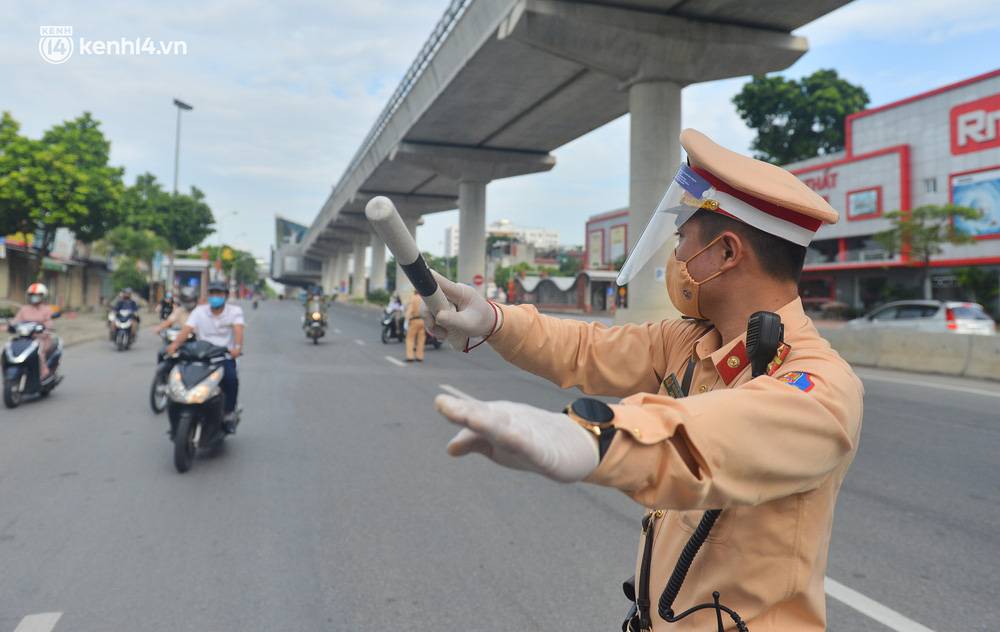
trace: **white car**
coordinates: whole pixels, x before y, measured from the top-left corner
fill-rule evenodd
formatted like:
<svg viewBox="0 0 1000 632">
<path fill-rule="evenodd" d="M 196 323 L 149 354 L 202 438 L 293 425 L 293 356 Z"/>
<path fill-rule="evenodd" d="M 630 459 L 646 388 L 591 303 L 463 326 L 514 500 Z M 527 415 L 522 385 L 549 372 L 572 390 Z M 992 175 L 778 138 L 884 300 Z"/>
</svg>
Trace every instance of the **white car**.
<svg viewBox="0 0 1000 632">
<path fill-rule="evenodd" d="M 949 332 L 967 334 L 997 335 L 996 324 L 980 304 L 957 301 L 922 300 L 908 300 L 888 303 L 859 318 L 846 322 L 843 327 L 862 329 L 906 329 L 933 332 Z"/>
</svg>

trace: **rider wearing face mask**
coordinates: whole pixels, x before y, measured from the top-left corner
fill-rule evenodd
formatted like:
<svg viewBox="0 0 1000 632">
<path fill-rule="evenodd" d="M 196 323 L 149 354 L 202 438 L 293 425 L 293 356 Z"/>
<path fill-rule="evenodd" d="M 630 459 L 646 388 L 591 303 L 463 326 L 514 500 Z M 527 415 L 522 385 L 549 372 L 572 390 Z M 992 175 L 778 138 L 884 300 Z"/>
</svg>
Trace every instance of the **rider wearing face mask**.
<svg viewBox="0 0 1000 632">
<path fill-rule="evenodd" d="M 28 287 L 27 295 L 28 303 L 20 307 L 10 323 L 15 324 L 21 322 L 35 322 L 43 325 L 46 331 L 39 335 L 42 341 L 39 347 L 40 377 L 44 379 L 50 372 L 47 365 L 46 359 L 53 342 L 52 337 L 48 330 L 52 328 L 53 321 L 52 312 L 45 302 L 48 292 L 47 287 L 41 283 L 33 283 Z"/>
<path fill-rule="evenodd" d="M 237 416 L 235 412 L 239 387 L 236 360 L 241 354 L 243 337 L 244 317 L 242 308 L 227 303 L 229 292 L 228 284 L 223 281 L 214 281 L 208 284 L 207 292 L 208 296 L 206 304 L 195 307 L 174 342 L 167 349 L 167 354 L 171 356 L 188 336 L 194 333 L 198 339 L 227 348 L 232 358 L 224 361 L 225 372 L 221 382 L 221 387 L 225 396 L 223 425 L 227 432 L 234 433 L 236 428 Z"/>
<path fill-rule="evenodd" d="M 679 138 L 688 155 L 618 275 L 623 286 L 677 233 L 666 273 L 667 292 L 674 306 L 687 318 L 612 327 L 544 316 L 531 305 L 508 306 L 489 303 L 474 290 L 435 275 L 440 286 L 458 311 L 422 312 L 429 329 L 441 338 L 454 334 L 487 341 L 507 361 L 566 388 L 576 386 L 589 395 L 623 398 L 615 405 L 581 397 L 560 414 L 513 402 L 479 402 L 438 395 L 437 409 L 461 429 L 447 447 L 456 457 L 477 451 L 503 466 L 531 471 L 562 482 L 580 481 L 617 488 L 645 508 L 629 630 L 673 630 L 659 612 L 658 601 L 684 548 L 706 510 L 722 509 L 676 597 L 677 612 L 713 601 L 713 591 L 756 632 L 826 630 L 824 579 L 834 506 L 840 485 L 856 452 L 861 423 L 863 387 L 846 362 L 820 336 L 803 309 L 797 288 L 808 244 L 822 223 L 836 223 L 839 214 L 821 197 L 784 169 L 728 151 L 695 130 L 685 130 Z M 747 352 L 748 318 L 759 311 L 777 313 L 784 328 L 784 341 L 762 375 L 754 376 Z M 714 612 L 697 611 L 675 629 L 715 629 Z"/>
</svg>

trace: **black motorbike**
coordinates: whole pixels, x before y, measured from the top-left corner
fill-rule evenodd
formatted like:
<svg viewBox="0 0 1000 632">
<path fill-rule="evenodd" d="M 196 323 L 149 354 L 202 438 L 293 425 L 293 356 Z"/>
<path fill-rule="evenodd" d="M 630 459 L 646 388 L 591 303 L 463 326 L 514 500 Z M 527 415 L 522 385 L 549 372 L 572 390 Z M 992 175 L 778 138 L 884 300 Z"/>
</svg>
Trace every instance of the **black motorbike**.
<svg viewBox="0 0 1000 632">
<path fill-rule="evenodd" d="M 166 348 L 177 339 L 180 329 L 172 327 L 162 331 L 160 335 L 163 340 L 163 345 L 157 352 L 156 361 L 157 365 L 150 391 L 150 405 L 154 413 L 161 413 L 166 407 L 168 396 L 168 380 L 170 372 L 176 363 L 179 356 L 179 352 L 172 355 L 167 355 Z M 192 335 L 189 339 L 193 339 Z"/>
<path fill-rule="evenodd" d="M 405 331 L 404 331 L 402 314 L 400 313 L 397 320 L 397 312 L 401 312 L 401 310 L 395 310 L 388 306 L 384 310 L 381 319 L 381 339 L 384 344 L 388 343 L 391 338 L 401 342 L 405 340 Z"/>
<path fill-rule="evenodd" d="M 6 327 L 14 335 L 5 342 L 1 358 L 3 379 L 3 398 L 6 408 L 14 408 L 19 405 L 25 395 L 37 395 L 44 398 L 62 381 L 62 377 L 58 372 L 63 346 L 62 340 L 54 336 L 55 346 L 46 361 L 50 373 L 42 380 L 39 351 L 43 340 L 38 336 L 46 331 L 41 323 L 26 321 Z M 53 316 L 58 317 L 58 313 Z"/>
<path fill-rule="evenodd" d="M 179 348 L 176 363 L 170 371 L 167 383 L 167 409 L 170 426 L 169 435 L 174 445 L 174 463 L 178 473 L 189 471 L 198 448 L 210 448 L 221 444 L 227 433 L 223 426 L 224 408 L 224 396 L 221 385 L 225 370 L 222 363 L 231 357 L 225 347 L 213 345 L 204 341 L 185 342 Z"/>
<path fill-rule="evenodd" d="M 118 351 L 128 350 L 134 341 L 134 336 L 132 332 L 132 324 L 137 318 L 132 309 L 120 309 L 114 311 L 113 317 L 111 321 L 111 339 L 115 343 Z"/>
<path fill-rule="evenodd" d="M 314 311 L 307 315 L 303 326 L 305 330 L 307 338 L 313 339 L 314 344 L 318 344 L 319 338 L 325 336 L 327 325 L 326 317 L 321 311 Z"/>
<path fill-rule="evenodd" d="M 390 340 L 394 339 L 400 342 L 405 342 L 406 336 L 406 332 L 402 322 L 401 315 L 397 326 L 395 311 L 389 307 L 386 307 L 381 318 L 381 339 L 383 344 L 387 344 Z M 430 345 L 437 349 L 441 347 L 442 342 L 435 337 L 431 332 L 425 331 L 425 345 Z"/>
</svg>

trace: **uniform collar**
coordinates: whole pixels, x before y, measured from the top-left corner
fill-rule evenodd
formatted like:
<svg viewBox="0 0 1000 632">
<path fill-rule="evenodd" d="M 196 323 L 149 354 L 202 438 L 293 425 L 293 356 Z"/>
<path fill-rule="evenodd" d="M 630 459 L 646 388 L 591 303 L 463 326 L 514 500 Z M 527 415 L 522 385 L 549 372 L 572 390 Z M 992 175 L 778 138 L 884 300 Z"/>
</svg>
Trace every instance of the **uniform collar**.
<svg viewBox="0 0 1000 632">
<path fill-rule="evenodd" d="M 751 366 L 746 350 L 746 331 L 737 339 L 722 348 L 721 343 L 721 334 L 713 328 L 698 340 L 694 345 L 693 356 L 699 361 L 709 357 L 727 386 L 733 384 Z M 777 311 L 783 325 L 786 339 L 794 332 L 802 328 L 807 322 L 800 298 L 796 298 Z"/>
</svg>

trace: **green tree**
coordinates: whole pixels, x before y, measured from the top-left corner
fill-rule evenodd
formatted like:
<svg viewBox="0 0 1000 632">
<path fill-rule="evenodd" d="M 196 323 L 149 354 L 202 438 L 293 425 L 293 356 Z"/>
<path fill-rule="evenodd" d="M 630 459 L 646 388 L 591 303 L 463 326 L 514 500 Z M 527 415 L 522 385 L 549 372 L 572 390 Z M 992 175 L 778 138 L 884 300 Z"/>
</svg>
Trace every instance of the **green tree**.
<svg viewBox="0 0 1000 632">
<path fill-rule="evenodd" d="M 145 263 L 150 275 L 147 285 L 152 285 L 153 260 L 158 252 L 166 250 L 167 246 L 166 241 L 149 229 L 137 229 L 123 223 L 111 230 L 106 236 L 106 240 L 115 254 L 122 255 L 134 261 L 140 261 Z"/>
<path fill-rule="evenodd" d="M 972 302 L 983 304 L 985 308 L 996 316 L 1000 316 L 1000 305 L 997 304 L 997 300 L 1000 296 L 1000 291 L 996 275 L 987 273 L 983 266 L 965 266 L 952 270 L 957 282 Z"/>
<path fill-rule="evenodd" d="M 5 111 L 0 121 L 0 234 L 19 232 L 38 235 L 29 273 L 29 278 L 37 278 L 42 258 L 49 254 L 58 228 L 67 228 L 83 241 L 95 241 L 120 222 L 124 189 L 122 182 L 123 169 L 108 165 L 110 145 L 89 112 L 72 121 L 68 121 L 47 131 L 40 140 L 32 140 L 18 134 L 19 124 Z"/>
<path fill-rule="evenodd" d="M 896 252 L 908 252 L 911 259 L 922 267 L 922 282 L 924 298 L 930 299 L 929 267 L 932 256 L 943 252 L 943 244 L 948 243 L 956 245 L 973 243 L 975 239 L 953 224 L 956 218 L 971 219 L 978 219 L 981 215 L 976 209 L 952 204 L 944 205 L 926 205 L 905 212 L 896 210 L 887 213 L 883 216 L 890 221 L 891 228 L 874 235 L 873 239 L 889 252 L 889 256 L 894 256 Z"/>
<path fill-rule="evenodd" d="M 170 195 L 162 213 L 157 214 L 149 227 L 168 241 L 175 249 L 186 250 L 198 245 L 209 235 L 215 232 L 212 227 L 216 222 L 209 206 L 205 201 L 204 193 L 192 185 L 190 194 L 176 194 Z"/>
<path fill-rule="evenodd" d="M 457 257 L 438 257 L 426 252 L 423 255 L 429 267 L 450 280 L 455 281 L 457 277 Z"/>
<path fill-rule="evenodd" d="M 801 80 L 787 79 L 780 75 L 755 75 L 732 100 L 740 117 L 757 135 L 751 146 L 757 158 L 779 165 L 840 151 L 845 145 L 844 123 L 847 116 L 864 109 L 871 100 L 865 90 L 839 77 L 834 69 L 822 69 Z"/>
<path fill-rule="evenodd" d="M 147 280 L 140 270 L 138 269 L 136 260 L 128 257 L 123 257 L 118 262 L 118 264 L 111 276 L 113 289 L 115 294 L 119 293 L 123 288 L 130 288 L 136 291 L 144 290 L 147 286 Z"/>
<path fill-rule="evenodd" d="M 559 276 L 574 277 L 578 275 L 584 264 L 583 260 L 578 257 L 566 254 L 560 254 L 559 259 Z"/>
</svg>

